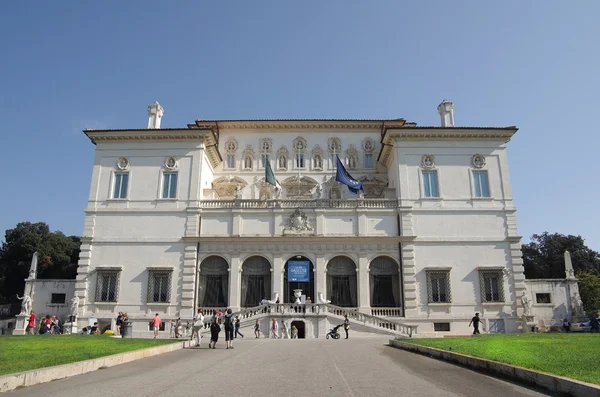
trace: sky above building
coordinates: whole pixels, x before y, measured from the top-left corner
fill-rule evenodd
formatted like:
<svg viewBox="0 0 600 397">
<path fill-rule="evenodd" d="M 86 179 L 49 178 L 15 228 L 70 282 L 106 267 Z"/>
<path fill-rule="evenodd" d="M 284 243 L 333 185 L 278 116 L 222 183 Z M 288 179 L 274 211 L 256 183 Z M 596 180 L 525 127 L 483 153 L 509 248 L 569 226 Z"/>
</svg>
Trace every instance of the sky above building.
<svg viewBox="0 0 600 397">
<path fill-rule="evenodd" d="M 299 1 L 114 1 L 89 2 L 73 1 L 6 2 L 0 13 L 0 33 L 3 38 L 0 67 L 0 153 L 3 169 L 0 199 L 0 233 L 22 221 L 46 221 L 52 229 L 75 235 L 82 234 L 95 146 L 81 133 L 83 128 L 146 128 L 148 104 L 158 100 L 165 109 L 162 127 L 183 127 L 197 119 L 316 118 L 403 118 L 421 125 L 440 125 L 436 107 L 444 98 L 454 102 L 456 126 L 513 126 L 520 129 L 507 146 L 519 231 L 526 243 L 531 235 L 545 231 L 581 235 L 592 249 L 600 250 L 598 161 L 594 159 L 600 140 L 598 127 L 600 79 L 599 2 L 590 0 L 572 4 L 559 1 L 401 1 L 315 0 Z"/>
</svg>

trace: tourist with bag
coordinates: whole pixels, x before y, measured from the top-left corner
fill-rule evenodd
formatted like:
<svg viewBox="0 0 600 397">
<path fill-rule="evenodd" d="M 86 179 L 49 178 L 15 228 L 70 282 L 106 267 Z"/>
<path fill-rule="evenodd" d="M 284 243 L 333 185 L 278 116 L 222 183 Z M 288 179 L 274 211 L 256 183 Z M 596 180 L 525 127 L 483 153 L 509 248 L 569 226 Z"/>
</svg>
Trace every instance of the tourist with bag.
<svg viewBox="0 0 600 397">
<path fill-rule="evenodd" d="M 225 330 L 226 348 L 229 349 L 233 349 L 232 345 L 234 337 L 234 316 L 232 312 L 231 308 L 228 308 L 224 317 L 224 326 Z"/>
</svg>

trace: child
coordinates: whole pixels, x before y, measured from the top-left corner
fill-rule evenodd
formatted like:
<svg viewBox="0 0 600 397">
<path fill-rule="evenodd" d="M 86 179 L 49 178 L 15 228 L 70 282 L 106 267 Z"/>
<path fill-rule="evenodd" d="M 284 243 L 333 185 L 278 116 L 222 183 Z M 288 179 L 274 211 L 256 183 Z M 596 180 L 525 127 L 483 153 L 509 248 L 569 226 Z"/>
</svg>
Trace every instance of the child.
<svg viewBox="0 0 600 397">
<path fill-rule="evenodd" d="M 219 333 L 221 330 L 220 323 L 220 319 L 217 319 L 219 320 L 213 322 L 210 327 L 211 333 L 211 340 L 209 344 L 209 348 L 211 348 L 211 342 L 212 344 L 212 348 L 215 349 L 216 347 L 216 343 L 218 340 Z"/>
</svg>

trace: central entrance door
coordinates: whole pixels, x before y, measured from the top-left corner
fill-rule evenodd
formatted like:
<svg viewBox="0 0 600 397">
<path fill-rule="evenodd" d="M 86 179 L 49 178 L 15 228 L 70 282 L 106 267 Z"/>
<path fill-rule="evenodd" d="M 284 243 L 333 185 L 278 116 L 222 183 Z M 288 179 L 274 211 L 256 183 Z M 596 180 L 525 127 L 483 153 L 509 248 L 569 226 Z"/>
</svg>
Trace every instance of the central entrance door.
<svg viewBox="0 0 600 397">
<path fill-rule="evenodd" d="M 284 280 L 283 303 L 291 303 L 295 302 L 294 291 L 296 289 L 302 289 L 302 294 L 306 295 L 307 299 L 310 297 L 312 302 L 315 302 L 314 285 L 314 265 L 306 256 L 299 255 L 289 259 L 285 264 L 284 275 Z"/>
</svg>

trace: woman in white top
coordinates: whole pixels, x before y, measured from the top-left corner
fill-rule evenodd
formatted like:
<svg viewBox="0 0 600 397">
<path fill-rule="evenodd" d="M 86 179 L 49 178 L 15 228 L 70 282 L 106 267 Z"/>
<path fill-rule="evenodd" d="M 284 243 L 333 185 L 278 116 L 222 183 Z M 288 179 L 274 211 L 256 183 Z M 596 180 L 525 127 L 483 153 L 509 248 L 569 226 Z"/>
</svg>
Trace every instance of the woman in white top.
<svg viewBox="0 0 600 397">
<path fill-rule="evenodd" d="M 197 346 L 200 347 L 201 341 L 201 331 L 204 326 L 204 318 L 203 311 L 202 309 L 198 309 L 198 313 L 194 318 L 193 329 L 191 339 L 193 340 L 194 336 L 198 337 L 197 338 Z"/>
</svg>

